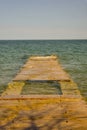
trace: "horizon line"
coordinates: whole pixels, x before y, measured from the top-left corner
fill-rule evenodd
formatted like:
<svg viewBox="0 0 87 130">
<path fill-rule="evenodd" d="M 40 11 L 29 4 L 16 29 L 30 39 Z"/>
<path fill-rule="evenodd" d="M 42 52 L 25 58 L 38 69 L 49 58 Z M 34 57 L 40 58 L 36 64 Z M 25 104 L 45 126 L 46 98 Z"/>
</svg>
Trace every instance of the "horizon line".
<svg viewBox="0 0 87 130">
<path fill-rule="evenodd" d="M 3 40 L 15 40 L 13 41 L 18 40 L 87 40 L 87 39 L 83 38 L 77 39 L 79 38 L 75 39 L 0 39 L 0 41 Z"/>
</svg>

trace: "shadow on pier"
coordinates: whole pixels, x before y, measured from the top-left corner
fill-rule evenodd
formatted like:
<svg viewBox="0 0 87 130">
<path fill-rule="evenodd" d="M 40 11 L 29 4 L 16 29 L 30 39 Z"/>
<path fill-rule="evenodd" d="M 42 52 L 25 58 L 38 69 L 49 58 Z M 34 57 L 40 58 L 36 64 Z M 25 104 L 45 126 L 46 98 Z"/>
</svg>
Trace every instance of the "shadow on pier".
<svg viewBox="0 0 87 130">
<path fill-rule="evenodd" d="M 57 129 L 55 130 L 60 130 L 64 129 L 67 130 L 68 126 L 68 118 L 67 118 L 63 115 L 67 114 L 67 107 L 62 107 L 61 103 L 59 104 L 53 105 L 49 105 L 42 110 L 37 111 L 33 110 L 31 104 L 27 104 L 30 102 L 26 103 L 26 105 L 27 107 L 32 109 L 31 111 L 21 111 L 23 110 L 18 111 L 18 112 L 17 116 L 3 125 L 0 126 L 0 130 L 14 129 L 19 130 L 52 130 Z M 5 108 L 4 113 L 5 115 L 8 110 L 8 113 L 10 113 L 10 110 L 13 114 L 14 112 L 15 114 L 16 110 L 12 111 L 11 107 L 10 109 L 6 110 Z M 5 119 L 8 118 L 9 115 L 6 115 Z M 66 125 L 67 126 L 63 126 L 62 123 L 65 123 Z M 70 124 L 69 126 L 71 127 Z M 61 107 L 61 111 L 60 109 Z M 11 114 L 10 116 L 12 116 Z M 70 130 L 72 130 L 71 128 Z M 3 118 L 2 119 L 3 121 Z"/>
</svg>

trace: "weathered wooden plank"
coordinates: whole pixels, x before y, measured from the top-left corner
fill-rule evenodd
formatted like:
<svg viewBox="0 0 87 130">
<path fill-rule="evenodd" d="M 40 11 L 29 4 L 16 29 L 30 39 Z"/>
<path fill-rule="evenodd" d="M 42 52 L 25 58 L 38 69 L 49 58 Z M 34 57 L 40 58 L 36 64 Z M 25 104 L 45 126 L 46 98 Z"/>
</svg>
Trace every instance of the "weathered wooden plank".
<svg viewBox="0 0 87 130">
<path fill-rule="evenodd" d="M 47 99 L 51 100 L 50 99 L 56 100 L 56 98 L 58 102 L 63 101 L 69 101 L 67 102 L 76 101 L 74 102 L 78 101 L 76 102 L 81 101 L 82 101 L 82 97 L 81 96 L 69 95 L 60 95 L 62 96 L 58 95 L 3 95 L 5 96 L 1 96 L 0 99 L 1 100 L 3 101 L 8 100 L 37 100 L 35 99 L 40 100 L 49 100 Z"/>
<path fill-rule="evenodd" d="M 76 83 L 75 82 L 71 80 L 68 84 L 68 82 L 63 82 L 61 81 L 59 82 L 60 84 L 63 95 L 70 95 L 81 96 L 79 89 Z"/>
<path fill-rule="evenodd" d="M 57 57 L 55 56 L 47 56 L 43 57 L 39 56 L 41 57 L 31 57 L 23 67 L 17 75 L 13 80 L 14 81 L 19 81 L 24 80 L 22 81 L 29 80 L 51 80 L 66 81 L 70 81 L 70 77 L 69 76 L 63 69 L 58 62 Z"/>
<path fill-rule="evenodd" d="M 13 100 L 0 100 L 0 129 L 9 130 L 17 129 L 16 130 L 26 129 L 30 129 L 49 130 L 86 130 L 87 128 L 87 107 L 84 101 L 72 98 L 61 97 L 55 98 L 57 97 L 50 97 L 52 98 L 46 97 L 48 98 L 43 98 L 37 97 L 39 98 L 33 98 L 34 96 L 33 97 L 27 100 L 17 100 L 19 99 Z"/>
<path fill-rule="evenodd" d="M 12 95 L 16 95 L 17 96 L 18 94 L 19 96 L 25 83 L 23 82 L 11 82 L 13 83 L 9 83 L 7 88 L 6 91 L 3 92 L 1 96 L 3 97 L 4 96 Z"/>
</svg>

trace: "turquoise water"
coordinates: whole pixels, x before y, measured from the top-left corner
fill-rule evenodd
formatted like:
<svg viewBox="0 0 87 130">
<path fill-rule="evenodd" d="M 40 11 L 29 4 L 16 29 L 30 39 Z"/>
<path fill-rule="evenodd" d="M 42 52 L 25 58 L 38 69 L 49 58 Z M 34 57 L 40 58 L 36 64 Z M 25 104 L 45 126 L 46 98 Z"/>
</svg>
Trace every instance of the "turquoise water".
<svg viewBox="0 0 87 130">
<path fill-rule="evenodd" d="M 0 41 L 0 86 L 3 86 L 8 84 L 13 78 L 25 62 L 26 62 L 27 58 L 31 56 L 32 55 L 48 55 L 55 54 L 59 57 L 60 61 L 60 62 L 66 71 L 70 74 L 74 81 L 78 84 L 78 88 L 80 89 L 82 95 L 87 98 L 87 40 L 14 40 L 16 41 L 8 40 L 2 41 Z M 1 90 L 3 88 L 1 87 L 0 87 Z"/>
</svg>

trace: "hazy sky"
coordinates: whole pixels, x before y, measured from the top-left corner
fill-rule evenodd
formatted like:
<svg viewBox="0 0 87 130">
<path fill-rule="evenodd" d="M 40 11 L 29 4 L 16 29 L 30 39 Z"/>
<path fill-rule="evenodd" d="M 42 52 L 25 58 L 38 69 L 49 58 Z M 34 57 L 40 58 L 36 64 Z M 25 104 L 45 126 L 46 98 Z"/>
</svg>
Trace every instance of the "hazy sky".
<svg viewBox="0 0 87 130">
<path fill-rule="evenodd" d="M 80 39 L 87 39 L 87 0 L 0 0 L 0 39 Z"/>
</svg>

